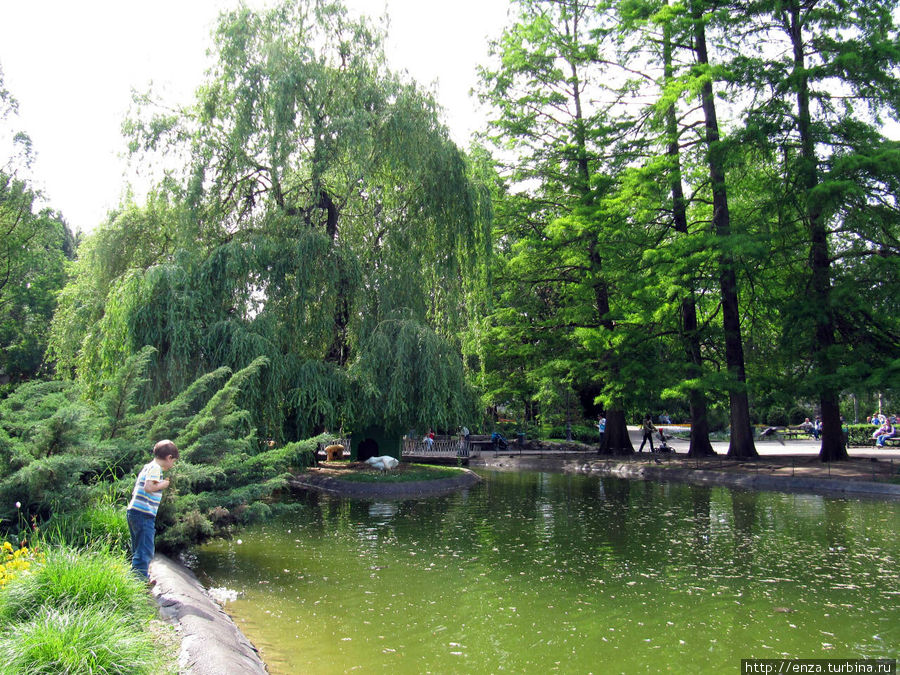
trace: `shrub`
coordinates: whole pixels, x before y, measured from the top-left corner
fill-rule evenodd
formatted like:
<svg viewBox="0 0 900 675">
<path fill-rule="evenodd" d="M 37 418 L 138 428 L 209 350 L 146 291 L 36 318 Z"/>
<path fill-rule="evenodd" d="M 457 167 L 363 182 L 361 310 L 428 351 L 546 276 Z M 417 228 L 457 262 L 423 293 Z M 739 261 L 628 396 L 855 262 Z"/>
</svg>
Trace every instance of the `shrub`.
<svg viewBox="0 0 900 675">
<path fill-rule="evenodd" d="M 121 614 L 102 604 L 92 607 L 65 606 L 61 608 L 43 607 L 31 618 L 7 627 L 0 636 L 0 663 L 4 663 L 9 672 L 21 675 L 34 675 L 52 673 L 144 674 L 156 671 L 156 648 L 149 633 L 140 631 L 135 623 L 124 620 Z"/>
<path fill-rule="evenodd" d="M 783 407 L 779 406 L 772 406 L 769 411 L 766 421 L 769 426 L 786 426 L 788 423 L 788 417 Z"/>
<path fill-rule="evenodd" d="M 873 445 L 872 436 L 877 428 L 873 425 L 869 424 L 857 424 L 848 426 L 849 432 L 849 444 L 852 446 L 868 446 Z"/>
<path fill-rule="evenodd" d="M 599 433 L 596 426 L 592 427 L 574 424 L 570 427 L 573 441 L 591 444 L 595 444 L 599 442 Z M 561 426 L 555 426 L 542 429 L 542 435 L 547 438 L 558 439 L 566 439 L 566 431 L 565 424 Z M 508 441 L 515 441 L 515 432 L 511 438 L 507 436 Z"/>
<path fill-rule="evenodd" d="M 794 425 L 799 425 L 807 418 L 813 419 L 814 415 L 807 409 L 799 406 L 795 406 L 790 411 L 788 415 L 789 424 Z"/>
<path fill-rule="evenodd" d="M 55 548 L 48 551 L 43 564 L 33 566 L 29 574 L 19 575 L 8 584 L 0 596 L 0 622 L 23 621 L 38 615 L 42 606 L 65 607 L 72 610 L 83 608 L 89 610 L 116 610 L 129 617 L 130 630 L 134 631 L 138 623 L 151 618 L 153 613 L 144 585 L 133 574 L 124 557 L 110 555 L 99 550 L 79 551 L 69 548 Z"/>
<path fill-rule="evenodd" d="M 729 430 L 730 426 L 730 412 L 727 408 L 715 406 L 708 409 L 707 416 L 710 432 L 723 432 Z"/>
</svg>

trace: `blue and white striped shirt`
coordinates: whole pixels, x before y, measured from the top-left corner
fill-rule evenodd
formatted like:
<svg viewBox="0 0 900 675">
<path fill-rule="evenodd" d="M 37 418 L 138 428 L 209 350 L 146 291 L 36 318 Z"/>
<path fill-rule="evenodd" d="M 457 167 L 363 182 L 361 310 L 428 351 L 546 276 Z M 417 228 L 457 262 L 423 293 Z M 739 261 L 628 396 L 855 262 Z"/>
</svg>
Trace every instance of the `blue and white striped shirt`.
<svg viewBox="0 0 900 675">
<path fill-rule="evenodd" d="M 155 517 L 162 497 L 162 490 L 154 492 L 147 492 L 144 488 L 147 481 L 149 480 L 158 482 L 163 480 L 162 469 L 156 461 L 152 461 L 143 467 L 138 476 L 128 508 L 148 514 Z"/>
</svg>

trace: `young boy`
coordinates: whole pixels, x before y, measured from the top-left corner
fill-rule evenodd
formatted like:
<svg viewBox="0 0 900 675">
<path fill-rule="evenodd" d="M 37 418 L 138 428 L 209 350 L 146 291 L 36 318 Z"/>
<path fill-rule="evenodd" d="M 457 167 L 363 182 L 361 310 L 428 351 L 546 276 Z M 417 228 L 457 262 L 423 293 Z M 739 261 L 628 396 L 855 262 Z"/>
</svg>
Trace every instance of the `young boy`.
<svg viewBox="0 0 900 675">
<path fill-rule="evenodd" d="M 143 467 L 138 476 L 126 513 L 131 537 L 132 551 L 132 569 L 145 580 L 149 580 L 148 567 L 155 553 L 155 519 L 162 495 L 162 491 L 169 486 L 170 481 L 163 478 L 163 472 L 172 468 L 179 456 L 179 451 L 171 440 L 162 440 L 155 445 L 153 451 L 154 459 Z"/>
</svg>

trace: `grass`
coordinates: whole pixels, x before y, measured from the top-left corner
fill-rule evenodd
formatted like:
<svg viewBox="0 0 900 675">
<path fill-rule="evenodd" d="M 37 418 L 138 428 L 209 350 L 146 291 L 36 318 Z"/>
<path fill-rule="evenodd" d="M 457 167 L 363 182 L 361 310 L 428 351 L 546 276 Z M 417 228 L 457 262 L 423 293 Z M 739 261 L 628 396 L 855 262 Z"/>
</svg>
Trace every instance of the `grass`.
<svg viewBox="0 0 900 675">
<path fill-rule="evenodd" d="M 67 544 L 91 549 L 98 546 L 111 549 L 128 550 L 130 536 L 125 511 L 121 505 L 112 504 L 90 505 L 78 513 L 60 517 L 54 516 L 43 527 L 42 534 L 45 539 L 54 544 Z"/>
<path fill-rule="evenodd" d="M 124 557 L 101 550 L 80 551 L 66 546 L 47 550 L 45 563 L 33 567 L 28 574 L 21 574 L 7 584 L 0 596 L 0 623 L 22 621 L 37 615 L 42 607 L 65 607 L 71 609 L 106 609 L 118 611 L 126 616 L 132 628 L 150 619 L 153 613 L 145 587 L 134 575 Z"/>
<path fill-rule="evenodd" d="M 88 550 L 42 543 L 43 559 L 35 561 L 28 570 L 15 575 L 0 591 L 0 673 L 31 675 L 58 673 L 84 673 L 101 674 L 175 672 L 170 648 L 160 641 L 161 630 L 153 634 L 148 628 L 155 613 L 144 583 L 133 574 L 122 552 L 108 545 L 96 545 Z"/>
<path fill-rule="evenodd" d="M 387 483 L 400 483 L 432 480 L 456 477 L 460 475 L 461 469 L 453 467 L 401 463 L 399 467 L 392 471 L 382 472 L 369 470 L 355 471 L 349 471 L 336 477 L 342 480 L 354 482 Z"/>
<path fill-rule="evenodd" d="M 134 623 L 123 620 L 121 613 L 112 609 L 100 607 L 90 608 L 66 606 L 62 607 L 43 607 L 29 620 L 11 625 L 0 634 L 0 661 L 3 665 L 1 672 L 22 675 L 41 675 L 53 673 L 132 674 L 136 675 L 157 672 L 158 659 L 153 638 L 149 633 L 137 630 Z"/>
</svg>

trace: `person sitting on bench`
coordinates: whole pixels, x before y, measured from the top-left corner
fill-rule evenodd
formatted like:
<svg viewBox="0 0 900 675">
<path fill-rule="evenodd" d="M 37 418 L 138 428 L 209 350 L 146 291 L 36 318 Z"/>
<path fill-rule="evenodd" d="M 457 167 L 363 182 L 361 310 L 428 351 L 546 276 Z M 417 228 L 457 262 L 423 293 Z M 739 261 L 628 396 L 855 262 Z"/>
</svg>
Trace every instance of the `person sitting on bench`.
<svg viewBox="0 0 900 675">
<path fill-rule="evenodd" d="M 896 429 L 892 424 L 889 419 L 885 418 L 884 422 L 882 425 L 874 435 L 875 445 L 877 447 L 883 448 L 886 440 L 894 437 L 896 433 Z"/>
<path fill-rule="evenodd" d="M 504 450 L 508 449 L 508 444 L 506 440 L 503 435 L 496 431 L 491 433 L 491 441 L 493 442 L 495 449 Z"/>
</svg>

